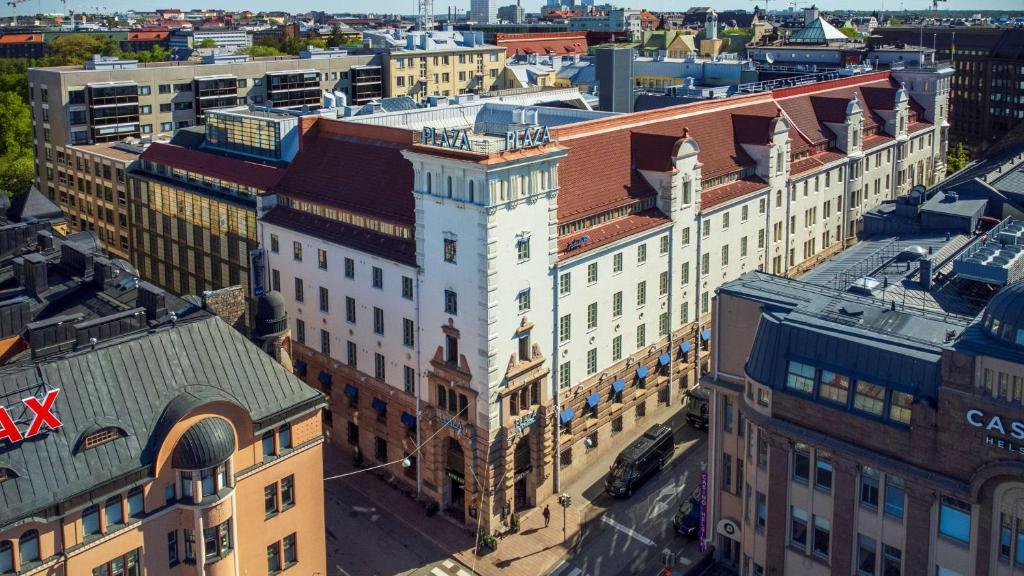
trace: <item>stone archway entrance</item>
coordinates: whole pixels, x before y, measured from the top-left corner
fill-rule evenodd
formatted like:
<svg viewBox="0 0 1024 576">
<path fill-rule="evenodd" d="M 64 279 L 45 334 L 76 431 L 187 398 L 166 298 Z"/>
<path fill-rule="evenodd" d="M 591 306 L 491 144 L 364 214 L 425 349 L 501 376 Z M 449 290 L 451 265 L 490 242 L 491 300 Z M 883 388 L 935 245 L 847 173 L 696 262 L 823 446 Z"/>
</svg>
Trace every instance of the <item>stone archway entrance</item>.
<svg viewBox="0 0 1024 576">
<path fill-rule="evenodd" d="M 461 445 L 456 438 L 449 438 L 445 456 L 445 509 L 447 513 L 461 521 L 465 522 L 465 456 Z"/>
<path fill-rule="evenodd" d="M 535 505 L 532 498 L 533 492 L 531 484 L 532 460 L 532 452 L 528 435 L 519 441 L 515 448 L 514 457 L 514 482 L 513 486 L 514 498 L 514 510 L 518 512 L 530 508 Z"/>
</svg>

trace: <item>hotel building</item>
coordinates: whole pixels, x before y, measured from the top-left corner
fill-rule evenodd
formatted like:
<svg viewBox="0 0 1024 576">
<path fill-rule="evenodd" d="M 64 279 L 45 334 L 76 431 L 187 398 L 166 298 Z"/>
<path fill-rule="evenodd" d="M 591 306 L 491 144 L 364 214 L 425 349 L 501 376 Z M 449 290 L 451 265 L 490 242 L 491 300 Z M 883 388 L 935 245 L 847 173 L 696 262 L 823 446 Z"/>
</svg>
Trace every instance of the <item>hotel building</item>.
<svg viewBox="0 0 1024 576">
<path fill-rule="evenodd" d="M 292 329 L 296 373 L 328 393 L 334 441 L 359 446 L 363 455 L 383 464 L 408 456 L 414 465 L 394 471 L 461 521 L 491 527 L 558 490 L 560 482 L 678 409 L 680 397 L 707 369 L 712 294 L 720 285 L 756 269 L 787 275 L 809 268 L 852 242 L 865 211 L 944 174 L 944 119 L 947 72 L 917 72 L 904 76 L 888 72 L 630 115 L 482 102 L 332 121 L 303 119 L 301 149 L 275 189 L 278 204 L 260 219 L 259 242 L 266 251 L 267 285 L 283 294 Z"/>
<path fill-rule="evenodd" d="M 322 397 L 210 311 L 229 308 L 230 291 L 181 300 L 132 275 L 125 266 L 106 257 L 85 234 L 68 241 L 47 229 L 21 239 L 28 249 L 8 261 L 15 274 L 3 282 L 3 364 L 0 368 L 0 425 L 5 443 L 0 456 L 0 574 L 73 576 L 224 575 L 295 573 L 326 574 L 322 456 Z"/>
</svg>

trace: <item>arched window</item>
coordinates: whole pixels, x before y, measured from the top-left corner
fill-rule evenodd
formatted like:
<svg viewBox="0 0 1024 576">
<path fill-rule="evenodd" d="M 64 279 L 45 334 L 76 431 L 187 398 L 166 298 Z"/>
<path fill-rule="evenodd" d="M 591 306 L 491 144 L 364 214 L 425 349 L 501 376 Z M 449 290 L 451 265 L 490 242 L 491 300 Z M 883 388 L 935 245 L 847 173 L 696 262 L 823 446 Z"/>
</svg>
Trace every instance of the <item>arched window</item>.
<svg viewBox="0 0 1024 576">
<path fill-rule="evenodd" d="M 11 541 L 0 541 L 0 574 L 14 573 L 13 548 Z"/>
<path fill-rule="evenodd" d="M 112 426 L 106 427 L 91 433 L 83 439 L 81 446 L 81 450 L 88 450 L 113 441 L 126 435 L 121 430 Z"/>
<path fill-rule="evenodd" d="M 475 202 L 475 182 L 470 179 L 468 189 L 468 200 L 471 204 Z"/>
<path fill-rule="evenodd" d="M 447 185 L 446 194 L 448 198 L 452 198 L 453 194 L 453 186 L 452 177 L 448 175 L 447 180 Z"/>
<path fill-rule="evenodd" d="M 36 562 L 40 561 L 39 542 L 39 535 L 37 530 L 29 530 L 23 534 L 19 539 L 19 549 L 20 563 L 23 569 L 26 563 Z"/>
</svg>

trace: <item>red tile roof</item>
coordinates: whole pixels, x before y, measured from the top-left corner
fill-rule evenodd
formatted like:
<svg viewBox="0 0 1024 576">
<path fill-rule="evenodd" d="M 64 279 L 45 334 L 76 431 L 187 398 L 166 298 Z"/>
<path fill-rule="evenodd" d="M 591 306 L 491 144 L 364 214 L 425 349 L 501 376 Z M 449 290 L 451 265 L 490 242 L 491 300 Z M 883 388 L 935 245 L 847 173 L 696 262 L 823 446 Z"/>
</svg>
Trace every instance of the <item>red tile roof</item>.
<svg viewBox="0 0 1024 576">
<path fill-rule="evenodd" d="M 39 43 L 43 42 L 43 34 L 2 34 L 0 37 L 0 44 L 31 43 Z"/>
<path fill-rule="evenodd" d="M 261 217 L 261 221 L 358 250 L 374 254 L 412 266 L 416 266 L 415 241 L 379 233 L 365 228 L 349 225 L 339 221 L 282 206 L 277 206 Z"/>
<path fill-rule="evenodd" d="M 585 32 L 555 32 L 549 33 L 497 34 L 495 44 L 506 48 L 506 56 L 512 56 L 518 54 L 552 54 L 559 55 L 586 54 L 588 50 L 587 36 Z"/>
<path fill-rule="evenodd" d="M 892 109 L 892 103 L 886 104 L 886 94 L 890 91 L 894 100 L 895 96 L 894 82 L 887 76 L 877 77 L 877 73 L 859 78 L 869 80 L 867 84 L 846 83 L 840 87 L 819 92 L 796 91 L 788 92 L 781 90 L 775 92 L 776 100 L 799 131 L 810 140 L 812 144 L 821 145 L 835 138 L 834 132 L 825 123 L 844 123 L 846 116 L 846 108 L 855 93 L 861 104 L 865 128 L 873 128 L 884 122 L 873 110 L 877 109 Z M 872 108 L 871 103 L 887 106 L 887 108 Z"/>
<path fill-rule="evenodd" d="M 346 210 L 402 225 L 415 225 L 413 188 L 414 182 L 413 166 L 401 155 L 401 151 L 412 146 L 412 133 L 408 132 L 408 141 L 404 143 L 368 139 L 359 134 L 363 132 L 373 133 L 373 127 L 335 121 L 320 120 L 303 136 L 301 148 L 277 186 L 275 192 L 297 199 Z"/>
<path fill-rule="evenodd" d="M 907 130 L 908 130 L 908 133 L 916 133 L 934 127 L 931 123 L 924 121 L 914 121 L 909 123 Z"/>
<path fill-rule="evenodd" d="M 284 169 L 245 160 L 164 143 L 152 143 L 141 156 L 142 159 L 148 161 L 255 188 L 266 192 L 277 184 L 284 174 Z"/>
<path fill-rule="evenodd" d="M 817 170 L 828 164 L 836 161 L 840 159 L 845 158 L 845 154 L 841 152 L 830 151 L 816 154 L 802 158 L 793 162 L 790 169 L 791 176 L 796 176 L 810 171 Z"/>
<path fill-rule="evenodd" d="M 128 32 L 128 41 L 158 41 L 166 39 L 169 35 L 169 31 L 140 31 L 136 32 Z"/>
<path fill-rule="evenodd" d="M 868 136 L 865 136 L 862 142 L 862 150 L 869 150 L 893 141 L 893 137 L 883 134 L 873 134 Z"/>
<path fill-rule="evenodd" d="M 706 210 L 742 197 L 759 190 L 767 188 L 768 184 L 759 178 L 755 177 L 748 177 L 725 184 L 701 190 L 701 210 Z"/>
<path fill-rule="evenodd" d="M 604 223 L 598 226 L 559 238 L 558 242 L 559 260 L 567 259 L 590 250 L 610 243 L 622 238 L 669 223 L 672 220 L 657 209 L 652 209 Z M 587 236 L 587 241 L 578 248 L 571 250 L 567 250 L 568 244 Z"/>
</svg>

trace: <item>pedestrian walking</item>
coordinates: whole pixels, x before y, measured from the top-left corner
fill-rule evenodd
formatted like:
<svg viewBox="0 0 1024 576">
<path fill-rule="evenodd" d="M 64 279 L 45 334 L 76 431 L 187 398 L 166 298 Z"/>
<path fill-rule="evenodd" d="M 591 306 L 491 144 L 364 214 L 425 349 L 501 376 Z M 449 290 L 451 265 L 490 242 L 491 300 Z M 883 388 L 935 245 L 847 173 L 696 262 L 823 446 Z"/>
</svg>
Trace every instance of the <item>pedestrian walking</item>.
<svg viewBox="0 0 1024 576">
<path fill-rule="evenodd" d="M 550 522 L 550 514 L 551 516 L 550 510 L 548 505 L 545 505 L 545 509 L 544 507 L 542 514 L 544 519 L 544 524 L 547 528 Z"/>
</svg>

